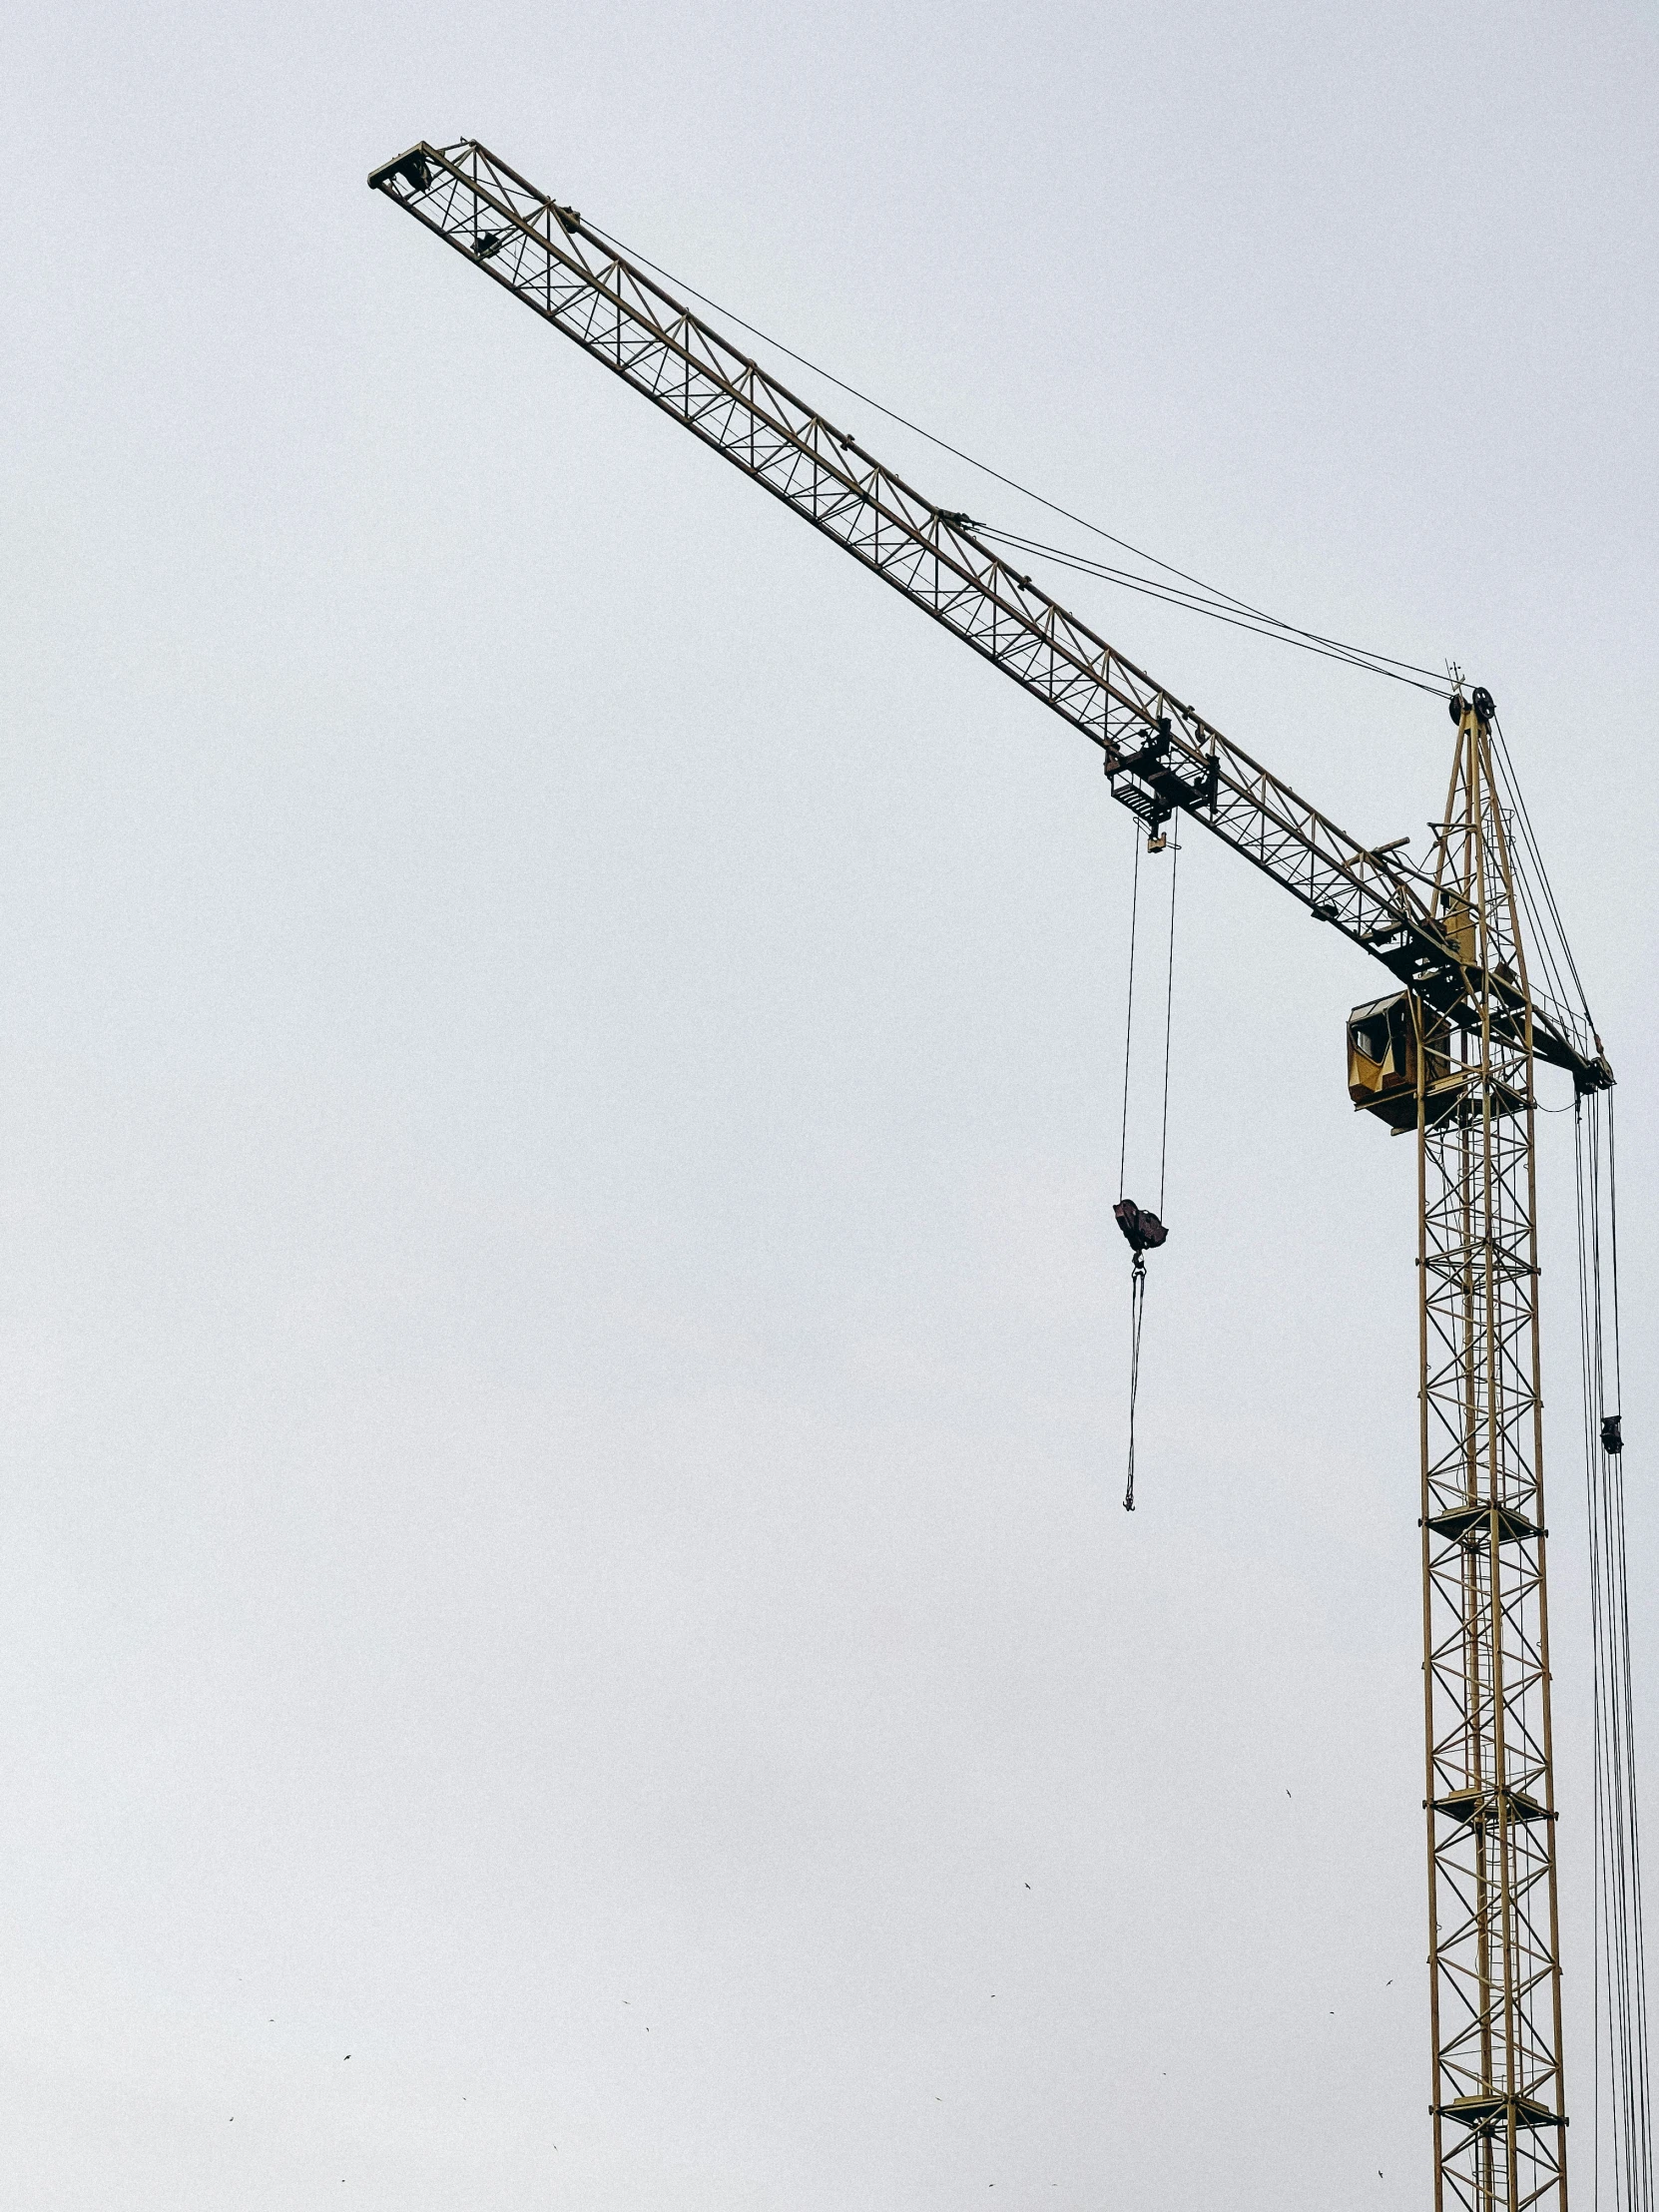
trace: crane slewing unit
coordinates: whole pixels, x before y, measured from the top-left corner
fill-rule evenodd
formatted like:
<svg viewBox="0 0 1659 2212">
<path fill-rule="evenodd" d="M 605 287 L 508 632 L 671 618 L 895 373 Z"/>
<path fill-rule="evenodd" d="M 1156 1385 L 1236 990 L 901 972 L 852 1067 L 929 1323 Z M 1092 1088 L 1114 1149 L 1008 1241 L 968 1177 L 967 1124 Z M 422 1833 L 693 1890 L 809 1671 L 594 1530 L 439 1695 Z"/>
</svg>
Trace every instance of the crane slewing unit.
<svg viewBox="0 0 1659 2212">
<path fill-rule="evenodd" d="M 934 505 L 683 303 L 573 210 L 549 199 L 479 143 L 419 144 L 371 174 L 370 184 L 1098 746 L 1112 795 L 1155 835 L 1178 813 L 1232 847 L 1390 972 L 1392 990 L 1349 1017 L 1349 1085 L 1355 1104 L 1417 1139 L 1420 1472 L 1431 2095 L 1435 2212 L 1566 2212 L 1565 2130 L 1539 1364 L 1534 1126 L 1536 1065 L 1564 1069 L 1581 1097 L 1614 1081 L 1587 1011 L 1527 972 L 1526 899 L 1510 844 L 1509 795 L 1488 694 L 1451 688 L 1456 737 L 1449 794 L 1424 866 L 1350 836 L 1160 682 L 1124 657 L 983 541 L 967 516 Z"/>
</svg>

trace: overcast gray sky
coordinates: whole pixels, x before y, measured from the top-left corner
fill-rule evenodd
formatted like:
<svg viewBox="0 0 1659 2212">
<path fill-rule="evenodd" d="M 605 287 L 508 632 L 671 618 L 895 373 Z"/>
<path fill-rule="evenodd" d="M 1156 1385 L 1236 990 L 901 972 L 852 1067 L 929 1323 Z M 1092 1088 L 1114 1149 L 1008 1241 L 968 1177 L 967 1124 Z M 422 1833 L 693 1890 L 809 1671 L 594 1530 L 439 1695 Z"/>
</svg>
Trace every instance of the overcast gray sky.
<svg viewBox="0 0 1659 2212">
<path fill-rule="evenodd" d="M 1148 1306 L 1140 1512 L 1121 1513 L 1126 1257 L 1112 1230 L 1130 831 L 1086 745 L 363 188 L 366 171 L 416 139 L 473 135 L 624 240 L 947 437 L 1164 555 L 1292 617 L 1433 665 L 1452 655 L 1497 694 L 1620 1086 L 1641 1728 L 1656 1746 L 1653 1463 L 1655 409 L 1658 28 L 1650 6 L 871 6 L 161 5 L 25 7 L 9 40 L 3 787 L 0 796 L 0 1418 L 5 1474 L 0 2126 L 12 2201 L 49 2212 L 935 2212 L 970 2204 L 1091 2212 L 1420 2206 L 1427 2166 L 1411 1158 L 1346 1101 L 1341 1021 L 1377 973 L 1228 852 L 1196 836 L 1183 862 L 1168 1218 Z M 1061 597 L 1362 837 L 1422 832 L 1442 801 L 1452 731 L 1437 703 L 1076 581 Z M 1589 1975 L 1585 1613 L 1565 1118 L 1543 1136 L 1570 2070 L 1584 2082 Z M 1038 513 L 836 396 L 830 411 L 942 502 L 1027 530 Z M 1149 1101 L 1137 1095 L 1130 1186 L 1156 1173 Z"/>
</svg>

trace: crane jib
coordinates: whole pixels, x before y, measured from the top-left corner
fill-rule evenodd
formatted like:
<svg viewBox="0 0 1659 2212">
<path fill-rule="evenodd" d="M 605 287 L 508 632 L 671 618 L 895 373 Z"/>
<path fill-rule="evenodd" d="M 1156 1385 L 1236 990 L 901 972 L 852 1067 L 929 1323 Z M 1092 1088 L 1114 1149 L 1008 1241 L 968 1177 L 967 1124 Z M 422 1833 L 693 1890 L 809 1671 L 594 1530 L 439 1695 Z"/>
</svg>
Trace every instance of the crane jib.
<svg viewBox="0 0 1659 2212">
<path fill-rule="evenodd" d="M 1154 830 L 1178 811 L 1203 825 L 1452 1019 L 1471 1004 L 1466 972 L 1425 891 L 1394 852 L 1362 845 L 977 538 L 968 517 L 929 501 L 628 259 L 574 210 L 552 201 L 475 140 L 441 148 L 422 142 L 371 173 L 368 182 L 665 411 L 1100 747 L 1115 798 Z M 1536 1056 L 1569 1069 L 1582 1090 L 1611 1080 L 1588 1026 L 1571 1010 L 1532 998 L 1531 1017 Z"/>
</svg>

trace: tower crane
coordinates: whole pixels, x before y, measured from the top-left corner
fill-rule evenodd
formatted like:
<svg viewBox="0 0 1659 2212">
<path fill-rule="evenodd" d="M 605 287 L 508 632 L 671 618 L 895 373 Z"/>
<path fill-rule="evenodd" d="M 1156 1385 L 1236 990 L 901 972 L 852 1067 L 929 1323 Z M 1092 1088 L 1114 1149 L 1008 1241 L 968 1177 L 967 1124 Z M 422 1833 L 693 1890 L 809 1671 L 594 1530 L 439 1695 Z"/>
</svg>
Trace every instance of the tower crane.
<svg viewBox="0 0 1659 2212">
<path fill-rule="evenodd" d="M 422 142 L 373 172 L 367 182 L 1099 747 L 1111 794 L 1156 840 L 1174 817 L 1201 827 L 1237 851 L 1387 971 L 1386 989 L 1348 1018 L 1348 1084 L 1356 1106 L 1416 1139 L 1421 1562 L 1432 2147 L 1435 2212 L 1567 2212 L 1567 2183 L 1540 1380 L 1534 1125 L 1536 1064 L 1564 1069 L 1580 1099 L 1609 1088 L 1614 1076 L 1586 1011 L 1527 968 L 1531 914 L 1512 842 L 1511 792 L 1492 699 L 1482 687 L 1448 686 L 1455 739 L 1448 792 L 1426 865 L 1349 835 L 1166 686 L 1122 655 L 993 550 L 967 516 L 935 506 L 679 300 L 573 209 L 549 199 L 475 140 L 441 148 Z"/>
</svg>

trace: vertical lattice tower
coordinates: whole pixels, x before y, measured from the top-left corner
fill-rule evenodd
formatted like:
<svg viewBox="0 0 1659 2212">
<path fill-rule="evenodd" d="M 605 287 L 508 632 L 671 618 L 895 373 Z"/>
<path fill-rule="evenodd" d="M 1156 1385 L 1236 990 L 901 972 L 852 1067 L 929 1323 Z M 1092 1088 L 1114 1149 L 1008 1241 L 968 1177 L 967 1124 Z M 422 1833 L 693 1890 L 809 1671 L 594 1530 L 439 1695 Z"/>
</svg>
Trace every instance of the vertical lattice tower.
<svg viewBox="0 0 1659 2212">
<path fill-rule="evenodd" d="M 1506 826 L 1492 772 L 1489 699 L 1461 707 L 1452 778 L 1435 860 L 1436 907 L 1464 965 L 1468 995 L 1448 1020 L 1417 1003 L 1420 1408 L 1432 2072 L 1436 2212 L 1566 2212 L 1565 2131 L 1543 1509 L 1536 1247 L 1532 1012 Z"/>
</svg>

